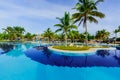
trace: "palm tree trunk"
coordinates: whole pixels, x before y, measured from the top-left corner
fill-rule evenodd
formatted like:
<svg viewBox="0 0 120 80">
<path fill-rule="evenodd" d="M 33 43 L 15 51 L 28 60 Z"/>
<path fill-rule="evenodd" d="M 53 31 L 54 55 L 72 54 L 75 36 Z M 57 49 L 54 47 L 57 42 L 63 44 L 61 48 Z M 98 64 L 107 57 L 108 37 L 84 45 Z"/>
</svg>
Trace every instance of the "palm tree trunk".
<svg viewBox="0 0 120 80">
<path fill-rule="evenodd" d="M 65 44 L 67 47 L 67 34 L 65 34 Z"/>
<path fill-rule="evenodd" d="M 117 34 L 116 32 L 115 35 L 115 43 L 116 45 Z"/>
<path fill-rule="evenodd" d="M 87 21 L 85 19 L 84 24 L 86 36 L 85 37 L 86 47 L 88 44 L 88 32 L 87 25 Z"/>
</svg>

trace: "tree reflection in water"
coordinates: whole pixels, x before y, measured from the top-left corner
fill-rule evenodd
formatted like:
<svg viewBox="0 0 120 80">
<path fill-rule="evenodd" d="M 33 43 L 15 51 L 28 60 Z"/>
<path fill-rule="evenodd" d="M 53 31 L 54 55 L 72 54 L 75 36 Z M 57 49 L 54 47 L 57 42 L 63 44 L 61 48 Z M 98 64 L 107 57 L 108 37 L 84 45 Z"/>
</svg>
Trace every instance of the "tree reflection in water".
<svg viewBox="0 0 120 80">
<path fill-rule="evenodd" d="M 14 45 L 12 44 L 4 43 L 0 43 L 0 47 L 3 51 L 4 52 L 0 53 L 1 54 L 7 53 L 8 52 L 14 48 Z"/>
<path fill-rule="evenodd" d="M 35 45 L 31 45 L 30 43 L 14 43 L 14 47 L 13 50 L 12 50 L 5 55 L 13 57 L 18 57 L 22 55 L 23 55 L 24 51 L 28 49 L 33 47 Z"/>
<path fill-rule="evenodd" d="M 88 54 L 84 55 L 75 56 L 63 55 L 66 54 L 62 52 L 50 51 L 46 48 L 48 47 L 41 46 L 39 47 L 32 48 L 26 51 L 25 50 L 25 55 L 33 60 L 46 65 L 50 65 L 53 66 L 53 65 L 57 66 L 61 66 L 76 67 L 90 67 L 97 66 L 112 67 L 120 67 L 120 51 L 119 53 L 117 50 L 116 54 L 119 54 L 119 58 L 118 56 L 115 56 L 115 52 L 114 51 L 116 50 L 111 51 L 113 50 L 100 50 L 93 54 L 87 55 Z M 116 60 L 119 61 L 119 63 L 116 63 Z"/>
<path fill-rule="evenodd" d="M 118 62 L 120 66 L 120 54 L 118 54 L 118 51 L 120 53 L 120 50 L 115 50 L 115 55 L 113 56 Z"/>
<path fill-rule="evenodd" d="M 98 50 L 96 53 L 97 55 L 103 57 L 103 58 L 110 55 L 109 50 Z"/>
<path fill-rule="evenodd" d="M 8 56 L 14 57 L 18 57 L 22 55 L 23 54 L 23 50 L 22 45 L 16 44 L 14 47 L 14 49 L 6 54 Z"/>
<path fill-rule="evenodd" d="M 5 54 L 5 52 L 7 56 L 18 57 L 24 54 L 23 53 L 23 52 L 28 49 L 33 47 L 35 45 L 28 43 L 19 43 L 15 42 L 17 43 L 10 42 L 8 43 L 0 43 L 0 54 Z"/>
</svg>

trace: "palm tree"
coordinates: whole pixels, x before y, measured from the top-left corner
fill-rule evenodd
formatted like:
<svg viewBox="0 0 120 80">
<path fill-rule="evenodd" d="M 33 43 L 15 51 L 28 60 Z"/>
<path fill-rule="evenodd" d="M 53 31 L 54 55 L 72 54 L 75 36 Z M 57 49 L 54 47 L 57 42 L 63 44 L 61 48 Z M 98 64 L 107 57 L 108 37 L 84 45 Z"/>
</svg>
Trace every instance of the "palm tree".
<svg viewBox="0 0 120 80">
<path fill-rule="evenodd" d="M 88 33 L 87 25 L 87 21 L 97 23 L 99 22 L 97 21 L 96 17 L 100 18 L 104 18 L 106 16 L 102 13 L 97 11 L 99 10 L 98 9 L 97 6 L 99 2 L 103 2 L 103 0 L 97 0 L 95 3 L 94 0 L 79 0 L 79 1 L 76 5 L 74 9 L 76 9 L 77 13 L 74 13 L 72 16 L 73 20 L 74 18 L 74 23 L 79 22 L 78 26 L 79 24 L 79 27 L 82 22 L 83 24 L 84 29 L 85 27 L 86 37 L 86 46 L 88 43 L 88 38 L 87 35 L 88 37 L 87 31 Z"/>
<path fill-rule="evenodd" d="M 34 37 L 38 35 L 34 34 L 32 34 L 28 32 L 24 35 L 24 38 L 27 38 L 25 39 L 29 41 L 33 40 Z"/>
<path fill-rule="evenodd" d="M 45 32 L 44 30 L 43 36 L 48 38 L 49 40 L 53 40 L 54 38 L 54 32 L 52 32 L 52 31 L 49 27 Z"/>
<path fill-rule="evenodd" d="M 13 28 L 10 26 L 9 25 L 6 29 L 4 28 L 3 27 L 4 33 L 6 33 L 7 34 L 9 39 L 12 40 L 14 39 L 16 35 L 15 34 Z"/>
<path fill-rule="evenodd" d="M 117 35 L 120 31 L 120 27 L 119 25 L 117 30 L 116 28 L 113 32 L 115 33 L 115 42 L 116 44 Z"/>
<path fill-rule="evenodd" d="M 7 28 L 3 28 L 4 32 L 7 34 L 9 39 L 11 40 L 15 40 L 19 37 L 23 37 L 22 36 L 25 31 L 25 29 L 21 27 L 17 26 L 13 27 L 9 26 Z"/>
<path fill-rule="evenodd" d="M 103 40 L 108 39 L 110 34 L 110 32 L 109 32 L 104 29 L 102 30 L 101 31 Z"/>
<path fill-rule="evenodd" d="M 115 36 L 115 42 L 117 38 L 117 33 L 120 31 L 117 29 L 114 30 Z"/>
<path fill-rule="evenodd" d="M 23 38 L 23 33 L 24 35 L 25 29 L 22 27 L 18 26 L 14 26 L 13 28 L 14 30 L 14 34 L 15 32 L 17 37 L 15 38 Z"/>
<path fill-rule="evenodd" d="M 101 31 L 98 30 L 96 33 L 96 34 L 95 38 L 99 40 L 101 40 L 101 35 L 102 35 Z"/>
<path fill-rule="evenodd" d="M 65 44 L 67 44 L 67 36 L 70 30 L 77 29 L 77 26 L 72 24 L 72 22 L 69 12 L 65 12 L 64 17 L 60 18 L 56 18 L 61 22 L 58 24 L 53 25 L 59 28 L 54 32 L 58 32 L 62 31 L 63 35 L 64 33 Z"/>
<path fill-rule="evenodd" d="M 118 29 L 120 33 L 120 26 L 118 26 Z"/>
<path fill-rule="evenodd" d="M 73 42 L 79 39 L 80 36 L 79 31 L 73 30 L 71 30 L 68 34 L 68 36 Z"/>
<path fill-rule="evenodd" d="M 100 30 L 96 32 L 96 38 L 100 40 L 105 40 L 109 38 L 110 33 L 104 29 L 102 30 Z"/>
<path fill-rule="evenodd" d="M 87 32 L 88 37 L 87 35 L 87 37 L 88 41 L 93 40 L 94 40 L 94 38 L 95 36 Z M 85 37 L 86 33 L 86 32 L 82 33 L 84 36 L 85 38 L 86 36 Z"/>
</svg>

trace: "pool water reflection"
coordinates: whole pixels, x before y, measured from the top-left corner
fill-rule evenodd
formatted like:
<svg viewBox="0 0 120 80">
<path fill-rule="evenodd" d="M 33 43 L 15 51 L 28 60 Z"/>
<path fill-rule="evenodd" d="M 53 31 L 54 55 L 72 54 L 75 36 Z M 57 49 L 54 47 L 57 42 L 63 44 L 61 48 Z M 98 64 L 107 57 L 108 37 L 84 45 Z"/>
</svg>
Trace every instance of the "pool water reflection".
<svg viewBox="0 0 120 80">
<path fill-rule="evenodd" d="M 45 47 L 41 50 L 37 48 L 34 48 L 30 49 L 25 52 L 25 55 L 33 60 L 46 65 L 50 65 L 61 66 L 76 67 L 92 67 L 97 66 L 112 67 L 120 67 L 120 51 L 118 50 L 99 50 L 95 53 L 91 55 L 77 56 L 69 56 L 57 54 L 56 55 L 55 51 L 50 51 Z"/>
<path fill-rule="evenodd" d="M 53 51 L 52 53 L 46 50 L 48 49 L 44 47 L 45 51 L 42 50 L 40 50 L 44 48 L 37 48 L 34 46 L 38 46 L 40 44 L 26 43 L 10 43 L 14 46 L 12 48 L 8 49 L 9 51 L 5 53 L 0 55 L 0 80 L 119 80 L 120 68 L 119 66 L 117 67 L 103 67 L 105 66 L 85 67 L 88 65 L 84 65 L 89 63 L 90 58 L 93 59 L 91 62 L 95 60 L 94 59 L 95 57 L 103 60 L 108 58 L 109 60 L 109 57 L 112 58 L 113 63 L 119 65 L 119 54 L 120 52 L 118 51 L 107 51 L 110 52 L 104 55 L 101 50 L 97 52 L 101 54 L 97 54 L 96 52 L 96 56 L 91 55 L 89 55 L 93 57 L 85 56 L 80 56 L 82 57 L 76 56 L 67 56 L 55 54 Z M 80 59 L 78 58 L 82 58 L 81 59 L 80 63 L 83 64 L 84 67 L 77 66 L 79 65 L 78 63 Z M 53 63 L 50 62 L 53 61 L 52 58 L 55 59 Z M 2 48 L 1 46 L 1 51 L 5 51 Z M 74 66 L 70 64 L 77 64 L 75 65 Z M 64 61 L 64 65 L 60 65 L 63 63 Z M 25 55 L 24 53 L 25 51 Z M 61 59 L 62 57 L 62 61 Z M 111 57 L 110 56 L 111 54 Z M 49 60 L 51 61 L 48 61 Z M 53 65 L 55 66 L 52 66 Z"/>
<path fill-rule="evenodd" d="M 0 54 L 3 54 L 8 52 L 14 48 L 14 45 L 13 44 L 1 43 L 0 44 Z"/>
</svg>

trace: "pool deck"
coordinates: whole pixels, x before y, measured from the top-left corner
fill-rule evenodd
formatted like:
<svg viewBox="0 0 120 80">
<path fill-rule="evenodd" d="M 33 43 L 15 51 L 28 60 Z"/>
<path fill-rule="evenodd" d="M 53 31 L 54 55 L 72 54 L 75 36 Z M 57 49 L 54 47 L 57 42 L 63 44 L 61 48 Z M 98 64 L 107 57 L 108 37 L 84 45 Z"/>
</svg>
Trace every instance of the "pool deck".
<svg viewBox="0 0 120 80">
<path fill-rule="evenodd" d="M 74 53 L 80 53 L 78 54 L 83 53 L 87 53 L 96 52 L 98 50 L 115 50 L 117 49 L 112 47 L 108 48 L 91 48 L 88 50 L 75 51 L 63 50 L 53 48 L 53 46 L 48 47 L 49 51 L 50 50 L 61 52 Z"/>
</svg>

